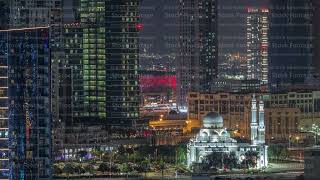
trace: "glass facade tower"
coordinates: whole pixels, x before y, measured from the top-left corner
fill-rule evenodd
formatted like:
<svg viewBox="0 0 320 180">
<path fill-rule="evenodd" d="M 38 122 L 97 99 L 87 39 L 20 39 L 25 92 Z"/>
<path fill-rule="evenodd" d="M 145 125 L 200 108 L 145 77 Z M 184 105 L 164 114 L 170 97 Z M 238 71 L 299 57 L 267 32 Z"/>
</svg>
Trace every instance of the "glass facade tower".
<svg viewBox="0 0 320 180">
<path fill-rule="evenodd" d="M 125 127 L 134 125 L 139 116 L 139 90 L 138 77 L 139 49 L 138 45 L 139 17 L 138 9 L 139 1 L 137 0 L 130 1 L 126 0 L 80 0 L 80 19 L 82 30 L 82 59 L 79 73 L 82 78 L 83 88 L 82 92 L 77 94 L 83 103 L 83 111 L 78 113 L 87 121 L 100 123 L 112 126 L 121 126 Z"/>
<path fill-rule="evenodd" d="M 269 49 L 269 68 L 270 90 L 275 91 L 282 91 L 290 88 L 294 86 L 303 84 L 310 75 L 310 67 L 312 63 L 312 58 L 313 54 L 312 51 L 313 47 L 312 32 L 312 23 L 313 13 L 311 0 L 271 0 L 270 13 L 270 19 L 269 40 L 270 44 Z"/>
<path fill-rule="evenodd" d="M 2 94 L 1 101 L 1 114 L 3 121 L 3 126 L 8 121 L 8 138 L 10 152 L 9 157 L 10 167 L 10 179 L 51 179 L 52 174 L 51 169 L 51 102 L 50 69 L 49 30 L 46 26 L 36 28 L 25 28 L 0 31 L 1 42 L 4 46 L 4 51 L 1 55 L 1 90 Z M 7 128 L 0 128 L 6 130 Z"/>
<path fill-rule="evenodd" d="M 106 69 L 106 52 L 105 45 L 106 47 L 105 29 L 106 31 L 105 22 L 105 7 L 106 2 L 101 0 L 95 1 L 81 1 L 80 12 L 81 23 L 83 24 L 83 54 L 82 58 L 83 78 L 83 85 L 84 89 L 83 94 L 84 111 L 82 116 L 92 118 L 91 123 L 93 119 L 99 121 L 106 118 L 106 114 L 105 110 L 106 106 L 106 88 L 105 84 L 106 74 L 105 67 Z"/>
<path fill-rule="evenodd" d="M 107 122 L 112 125 L 124 127 L 129 126 L 134 126 L 139 117 L 139 80 L 138 74 L 139 56 L 139 42 L 138 32 L 142 26 L 139 23 L 139 14 L 138 10 L 139 6 L 139 0 L 108 0 L 106 3 L 106 70 L 107 77 L 106 82 L 106 100 Z"/>
<path fill-rule="evenodd" d="M 179 33 L 178 52 L 178 57 L 176 66 L 177 76 L 177 104 L 179 109 L 186 109 L 187 105 L 187 97 L 188 93 L 193 91 L 210 92 L 212 88 L 212 85 L 217 76 L 218 66 L 217 29 L 217 20 L 218 22 L 217 13 L 217 0 L 186 0 L 184 1 L 180 1 L 179 12 L 179 22 L 178 29 Z"/>
<path fill-rule="evenodd" d="M 268 67 L 269 64 L 268 59 L 268 47 L 269 45 L 268 38 L 269 20 L 268 22 L 269 14 L 269 10 L 266 8 L 247 8 L 247 47 L 247 79 L 254 79 L 259 80 L 261 85 L 267 87 L 268 83 L 268 72 L 269 74 Z"/>
<path fill-rule="evenodd" d="M 7 57 L 8 53 L 7 33 L 1 32 L 0 33 L 0 178 L 10 177 L 9 176 L 9 162 L 8 135 L 8 112 L 9 108 L 8 103 L 8 74 Z"/>
<path fill-rule="evenodd" d="M 66 63 L 71 71 L 70 74 L 71 78 L 70 87 L 68 87 L 67 91 L 71 91 L 71 118 L 62 119 L 63 124 L 67 127 L 71 127 L 74 123 L 78 123 L 80 118 L 84 115 L 84 87 L 83 64 L 83 42 L 82 44 L 83 38 L 83 29 L 79 23 L 72 23 L 70 24 L 65 24 L 64 29 L 64 45 L 65 43 L 64 49 L 66 57 Z M 65 76 L 68 77 L 70 76 Z"/>
</svg>

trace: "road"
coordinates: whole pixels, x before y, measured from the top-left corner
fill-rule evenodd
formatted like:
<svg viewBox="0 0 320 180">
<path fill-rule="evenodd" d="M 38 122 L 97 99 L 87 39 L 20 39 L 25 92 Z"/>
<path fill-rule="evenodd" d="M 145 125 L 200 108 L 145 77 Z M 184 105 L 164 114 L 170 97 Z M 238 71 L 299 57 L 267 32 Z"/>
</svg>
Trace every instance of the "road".
<svg viewBox="0 0 320 180">
<path fill-rule="evenodd" d="M 211 179 L 238 179 L 236 180 L 245 179 L 260 179 L 277 180 L 279 179 L 284 180 L 294 180 L 299 176 L 303 174 L 303 172 L 301 171 L 293 171 L 291 172 L 274 173 L 260 174 L 253 175 L 243 174 L 234 174 L 226 175 L 212 176 Z"/>
<path fill-rule="evenodd" d="M 288 172 L 280 173 L 260 174 L 255 175 L 241 174 L 231 174 L 227 175 L 211 176 L 192 176 L 194 177 L 187 176 L 181 177 L 183 176 L 176 177 L 178 178 L 172 177 L 165 177 L 162 179 L 170 179 L 175 180 L 173 179 L 186 180 L 256 180 L 263 180 L 261 179 L 270 180 L 279 180 L 277 179 L 286 180 L 296 180 L 297 177 L 303 174 L 303 172 L 302 171 L 298 171 L 296 172 Z M 117 180 L 124 180 L 127 178 L 93 178 L 89 180 L 112 180 L 110 179 Z M 145 179 L 160 180 L 163 178 L 159 177 L 155 177 L 151 178 L 150 177 Z M 130 178 L 128 179 L 135 180 L 142 179 L 141 177 L 139 178 Z M 84 180 L 87 178 L 79 178 L 79 180 Z"/>
</svg>

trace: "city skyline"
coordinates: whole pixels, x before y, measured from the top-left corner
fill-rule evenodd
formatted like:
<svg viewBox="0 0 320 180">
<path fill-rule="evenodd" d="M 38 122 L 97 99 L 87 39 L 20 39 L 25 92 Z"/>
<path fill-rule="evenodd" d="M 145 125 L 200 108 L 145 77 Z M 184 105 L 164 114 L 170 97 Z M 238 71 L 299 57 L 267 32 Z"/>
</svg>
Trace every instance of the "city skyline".
<svg viewBox="0 0 320 180">
<path fill-rule="evenodd" d="M 319 42 L 319 2 L 315 0 L 109 0 L 0 0 L 0 179 L 20 180 L 37 179 L 126 178 L 147 179 L 196 178 L 201 176 L 205 179 L 235 178 L 272 179 L 314 179 L 320 175 L 316 165 L 319 158 L 320 113 Z"/>
</svg>

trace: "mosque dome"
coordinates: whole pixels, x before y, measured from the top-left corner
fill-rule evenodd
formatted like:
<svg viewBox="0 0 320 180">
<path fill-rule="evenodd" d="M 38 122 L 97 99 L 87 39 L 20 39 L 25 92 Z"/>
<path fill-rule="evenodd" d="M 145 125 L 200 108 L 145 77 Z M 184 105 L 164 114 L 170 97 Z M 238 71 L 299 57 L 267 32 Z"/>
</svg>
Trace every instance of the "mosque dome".
<svg viewBox="0 0 320 180">
<path fill-rule="evenodd" d="M 218 113 L 214 112 L 209 112 L 208 114 L 203 117 L 203 127 L 206 128 L 223 128 L 223 120 L 222 116 Z"/>
</svg>

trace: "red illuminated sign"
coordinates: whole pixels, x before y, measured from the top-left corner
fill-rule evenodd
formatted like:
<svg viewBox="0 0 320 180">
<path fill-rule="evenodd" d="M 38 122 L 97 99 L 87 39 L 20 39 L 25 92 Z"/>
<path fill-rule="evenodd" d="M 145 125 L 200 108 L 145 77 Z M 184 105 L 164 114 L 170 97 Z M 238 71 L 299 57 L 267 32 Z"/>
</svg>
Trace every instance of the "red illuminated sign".
<svg viewBox="0 0 320 180">
<path fill-rule="evenodd" d="M 136 27 L 137 31 L 141 31 L 143 28 L 143 24 L 140 24 L 140 23 L 136 25 Z"/>
<path fill-rule="evenodd" d="M 159 87 L 166 87 L 171 88 L 175 90 L 176 88 L 176 76 L 172 75 L 144 75 L 140 76 L 140 87 L 142 91 L 146 91 L 149 89 L 153 89 Z"/>
</svg>

